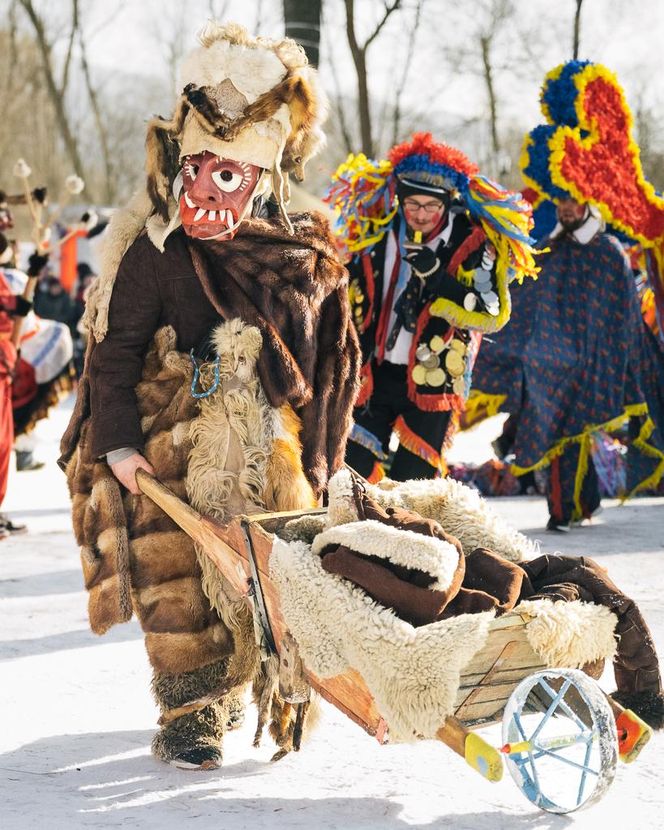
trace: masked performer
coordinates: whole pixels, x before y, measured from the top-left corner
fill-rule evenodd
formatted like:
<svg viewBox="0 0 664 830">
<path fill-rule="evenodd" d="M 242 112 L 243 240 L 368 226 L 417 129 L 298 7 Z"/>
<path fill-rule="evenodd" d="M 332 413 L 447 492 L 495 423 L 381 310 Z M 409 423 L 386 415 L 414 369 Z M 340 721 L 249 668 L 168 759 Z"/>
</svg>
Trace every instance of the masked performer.
<svg viewBox="0 0 664 830">
<path fill-rule="evenodd" d="M 632 269 L 617 238 L 605 232 L 605 221 L 653 250 L 653 259 L 662 259 L 664 224 L 664 201 L 643 178 L 636 146 L 629 133 L 631 117 L 618 82 L 603 66 L 572 61 L 548 74 L 542 93 L 542 104 L 550 123 L 536 127 L 526 138 L 522 162 L 525 181 L 536 191 L 538 208 L 555 213 L 556 224 L 543 241 L 542 272 L 538 281 L 515 293 L 511 324 L 487 346 L 478 362 L 470 404 L 474 408 L 511 413 L 497 446 L 501 453 L 513 452 L 517 475 L 550 465 L 548 484 L 549 530 L 566 531 L 572 523 L 590 518 L 600 505 L 600 491 L 592 454 L 594 432 L 600 428 L 612 433 L 628 426 L 630 455 L 628 491 L 655 486 L 664 472 L 664 407 L 661 357 L 655 339 L 644 325 Z"/>
<path fill-rule="evenodd" d="M 444 470 L 443 449 L 453 415 L 463 409 L 482 332 L 498 331 L 510 318 L 509 282 L 535 272 L 529 246 L 530 206 L 521 199 L 478 175 L 478 169 L 459 150 L 434 142 L 430 134 L 415 134 L 412 140 L 392 148 L 387 161 L 374 162 L 361 155 L 352 157 L 337 170 L 328 198 L 339 213 L 338 231 L 342 242 L 352 256 L 350 298 L 363 356 L 362 385 L 354 413 L 354 425 L 347 451 L 347 463 L 372 482 L 382 478 L 392 430 L 398 435 L 399 445 L 388 472 L 392 479 L 433 478 Z"/>
<path fill-rule="evenodd" d="M 321 98 L 303 52 L 293 40 L 252 39 L 241 26 L 209 24 L 200 35 L 200 46 L 183 62 L 180 97 L 171 120 L 154 119 L 147 129 L 147 190 L 114 218 L 108 227 L 101 272 L 88 297 L 85 316 L 91 335 L 76 408 L 62 445 L 73 502 L 74 525 L 81 548 L 92 630 L 101 633 L 135 613 L 142 625 L 154 674 L 153 689 L 162 712 L 161 727 L 152 744 L 156 757 L 182 767 L 212 768 L 222 763 L 222 738 L 236 691 L 256 675 L 258 660 L 251 615 L 231 594 L 206 556 L 136 487 L 136 469 L 147 469 L 202 512 L 227 520 L 234 513 L 313 507 L 331 475 L 341 465 L 357 384 L 359 353 L 348 310 L 347 277 L 324 217 L 315 214 L 287 215 L 284 208 L 290 172 L 302 178 L 304 164 L 320 143 Z M 272 191 L 278 215 L 270 215 L 266 201 Z"/>
</svg>

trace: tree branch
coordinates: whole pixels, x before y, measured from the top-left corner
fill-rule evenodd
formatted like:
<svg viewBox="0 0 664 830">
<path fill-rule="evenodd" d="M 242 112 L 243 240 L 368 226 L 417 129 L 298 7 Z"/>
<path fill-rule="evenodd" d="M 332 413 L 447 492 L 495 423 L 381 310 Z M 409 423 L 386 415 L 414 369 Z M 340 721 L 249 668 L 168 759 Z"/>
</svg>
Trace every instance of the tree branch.
<svg viewBox="0 0 664 830">
<path fill-rule="evenodd" d="M 51 45 L 48 41 L 43 21 L 36 12 L 31 0 L 19 0 L 35 31 L 37 46 L 41 55 L 42 67 L 46 83 L 47 90 L 67 153 L 77 175 L 85 179 L 83 167 L 76 142 L 65 110 L 63 97 L 57 87 L 51 62 Z"/>
<path fill-rule="evenodd" d="M 402 97 L 407 81 L 411 65 L 418 31 L 420 26 L 422 10 L 423 10 L 424 0 L 418 0 L 416 7 L 414 21 L 409 33 L 406 55 L 402 73 L 395 90 L 395 94 L 394 98 L 395 102 L 393 119 L 392 142 L 393 145 L 398 142 L 400 129 L 402 111 L 401 108 Z"/>
<path fill-rule="evenodd" d="M 74 42 L 79 26 L 79 5 L 78 0 L 72 0 L 72 20 L 67 49 L 60 86 L 60 94 L 64 96 L 68 83 L 69 73 L 73 49 Z"/>
<path fill-rule="evenodd" d="M 366 40 L 362 48 L 364 52 L 378 35 L 393 12 L 399 9 L 401 5 L 401 0 L 393 0 L 392 4 L 385 4 L 385 8 L 383 17 L 377 25 L 373 33 Z"/>
</svg>

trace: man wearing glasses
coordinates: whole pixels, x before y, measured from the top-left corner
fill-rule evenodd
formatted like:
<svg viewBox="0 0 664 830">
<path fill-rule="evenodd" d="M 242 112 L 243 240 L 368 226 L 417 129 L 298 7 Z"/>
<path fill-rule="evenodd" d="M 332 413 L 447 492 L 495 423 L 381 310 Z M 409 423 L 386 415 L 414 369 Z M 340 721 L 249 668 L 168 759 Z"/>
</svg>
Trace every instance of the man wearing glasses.
<svg viewBox="0 0 664 830">
<path fill-rule="evenodd" d="M 393 480 L 432 478 L 445 473 L 443 450 L 453 431 L 454 413 L 462 410 L 470 387 L 470 377 L 482 332 L 499 330 L 509 319 L 508 280 L 520 269 L 510 254 L 512 241 L 529 257 L 528 233 L 506 243 L 506 237 L 521 222 L 527 230 L 527 210 L 517 196 L 478 176 L 478 170 L 459 150 L 434 142 L 430 134 L 416 134 L 411 141 L 391 149 L 388 161 L 376 162 L 361 156 L 352 157 L 336 172 L 328 199 L 339 212 L 338 231 L 345 246 L 356 255 L 349 264 L 352 316 L 362 345 L 362 385 L 354 412 L 354 426 L 347 448 L 346 463 L 372 482 L 386 475 L 390 438 L 394 432 L 400 441 L 388 469 Z M 509 213 L 514 223 L 508 228 L 498 225 L 489 213 L 496 204 Z"/>
</svg>

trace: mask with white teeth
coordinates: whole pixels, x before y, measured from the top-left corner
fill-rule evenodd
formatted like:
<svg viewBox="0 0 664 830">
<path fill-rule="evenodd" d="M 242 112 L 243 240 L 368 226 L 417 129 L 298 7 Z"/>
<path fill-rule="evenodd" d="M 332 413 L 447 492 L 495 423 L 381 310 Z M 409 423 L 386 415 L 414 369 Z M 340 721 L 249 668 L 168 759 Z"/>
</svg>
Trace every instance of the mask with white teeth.
<svg viewBox="0 0 664 830">
<path fill-rule="evenodd" d="M 179 196 L 179 211 L 183 229 L 188 236 L 199 239 L 232 239 L 256 196 L 263 168 L 247 163 L 222 158 L 207 151 L 184 157 L 181 173 L 182 189 Z"/>
</svg>

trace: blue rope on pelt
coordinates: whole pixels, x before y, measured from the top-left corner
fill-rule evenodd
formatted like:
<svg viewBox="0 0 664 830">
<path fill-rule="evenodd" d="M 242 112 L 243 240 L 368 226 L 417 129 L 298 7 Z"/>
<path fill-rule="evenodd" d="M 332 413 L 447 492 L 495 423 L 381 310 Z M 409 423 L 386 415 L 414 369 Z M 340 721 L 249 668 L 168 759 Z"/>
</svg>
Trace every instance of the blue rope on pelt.
<svg viewBox="0 0 664 830">
<path fill-rule="evenodd" d="M 191 384 L 191 396 L 197 399 L 207 398 L 212 395 L 219 387 L 220 379 L 220 359 L 218 355 L 214 361 L 214 383 L 208 390 L 197 392 L 200 376 L 200 368 L 197 362 L 192 348 L 189 355 L 194 371 L 194 375 Z"/>
</svg>

